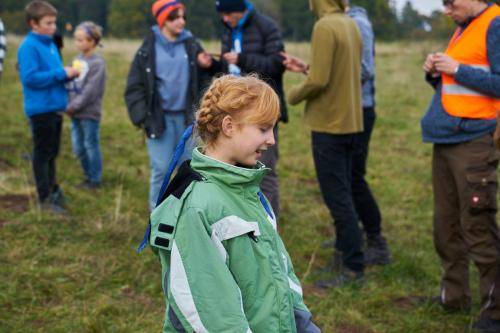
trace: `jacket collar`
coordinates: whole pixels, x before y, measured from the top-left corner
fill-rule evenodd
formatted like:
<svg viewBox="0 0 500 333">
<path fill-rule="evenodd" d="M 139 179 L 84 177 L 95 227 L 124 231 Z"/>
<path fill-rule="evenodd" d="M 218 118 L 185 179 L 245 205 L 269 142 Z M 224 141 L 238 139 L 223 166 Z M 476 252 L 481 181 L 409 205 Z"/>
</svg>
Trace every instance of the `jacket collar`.
<svg viewBox="0 0 500 333">
<path fill-rule="evenodd" d="M 193 150 L 191 166 L 194 170 L 202 175 L 206 180 L 226 186 L 231 187 L 237 187 L 250 190 L 257 190 L 263 178 L 269 169 L 260 162 L 253 168 L 248 168 L 236 166 L 225 163 L 204 155 L 201 151 L 201 146 Z"/>
<path fill-rule="evenodd" d="M 32 31 L 30 31 L 28 35 L 37 40 L 45 44 L 49 44 L 53 43 L 53 37 L 48 35 L 39 34 Z"/>
<path fill-rule="evenodd" d="M 192 33 L 189 30 L 185 29 L 183 30 L 176 40 L 172 41 L 168 40 L 162 33 L 158 25 L 153 25 L 152 30 L 155 36 L 155 40 L 160 42 L 163 45 L 173 45 L 183 43 L 188 39 L 192 37 Z"/>
</svg>

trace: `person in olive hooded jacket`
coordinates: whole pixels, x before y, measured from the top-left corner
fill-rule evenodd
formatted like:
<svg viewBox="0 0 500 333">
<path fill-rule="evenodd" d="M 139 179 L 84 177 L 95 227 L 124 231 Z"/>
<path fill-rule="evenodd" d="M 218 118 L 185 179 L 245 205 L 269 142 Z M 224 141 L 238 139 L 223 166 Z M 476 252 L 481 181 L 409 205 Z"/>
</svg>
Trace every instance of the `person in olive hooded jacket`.
<svg viewBox="0 0 500 333">
<path fill-rule="evenodd" d="M 292 88 L 289 93 L 288 102 L 294 105 L 306 100 L 305 113 L 305 121 L 311 129 L 313 154 L 317 176 L 324 200 L 335 222 L 336 234 L 336 249 L 342 257 L 342 267 L 338 275 L 331 280 L 317 282 L 318 286 L 327 288 L 340 286 L 348 282 L 359 281 L 363 278 L 364 262 L 362 247 L 362 235 L 358 223 L 359 219 L 356 212 L 351 189 L 352 157 L 360 133 L 363 129 L 361 77 L 362 41 L 356 22 L 346 15 L 343 0 L 310 0 L 310 6 L 317 18 L 312 34 L 311 64 L 307 65 L 300 59 L 284 54 L 287 69 L 306 74 L 307 78 L 300 84 Z"/>
</svg>

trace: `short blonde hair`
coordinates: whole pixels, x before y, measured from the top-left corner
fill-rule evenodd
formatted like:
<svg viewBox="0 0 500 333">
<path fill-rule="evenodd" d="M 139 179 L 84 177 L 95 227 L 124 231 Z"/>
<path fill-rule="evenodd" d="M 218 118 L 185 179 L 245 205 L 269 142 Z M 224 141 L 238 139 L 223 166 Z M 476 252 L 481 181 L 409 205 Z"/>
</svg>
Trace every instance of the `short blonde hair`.
<svg viewBox="0 0 500 333">
<path fill-rule="evenodd" d="M 95 23 L 91 21 L 85 21 L 81 23 L 80 23 L 75 30 L 81 30 L 85 32 L 89 40 L 94 40 L 96 46 L 99 45 L 100 41 L 102 37 L 102 28 L 98 25 Z"/>
<path fill-rule="evenodd" d="M 229 115 L 234 118 L 238 123 L 275 125 L 280 115 L 280 102 L 279 98 L 272 88 L 266 83 L 254 75 L 239 77 L 232 75 L 227 75 L 214 79 L 202 98 L 200 107 L 196 114 L 196 130 L 203 142 L 208 145 L 214 144 L 221 130 L 223 118 Z"/>
</svg>

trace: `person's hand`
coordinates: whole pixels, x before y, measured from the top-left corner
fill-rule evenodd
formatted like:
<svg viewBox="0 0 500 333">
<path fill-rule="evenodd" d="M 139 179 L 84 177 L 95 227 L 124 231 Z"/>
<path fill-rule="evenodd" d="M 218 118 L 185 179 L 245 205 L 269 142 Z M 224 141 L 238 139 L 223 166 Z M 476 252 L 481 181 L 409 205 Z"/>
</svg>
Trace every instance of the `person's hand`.
<svg viewBox="0 0 500 333">
<path fill-rule="evenodd" d="M 440 73 L 436 70 L 435 65 L 435 55 L 436 54 L 432 53 L 428 55 L 425 61 L 423 66 L 423 70 L 432 77 L 439 77 L 440 75 Z"/>
<path fill-rule="evenodd" d="M 495 145 L 498 151 L 499 149 L 500 151 L 500 123 L 497 122 L 497 126 L 494 133 L 493 138 Z"/>
<path fill-rule="evenodd" d="M 423 66 L 423 70 L 427 73 L 432 74 L 436 72 L 435 65 L 435 54 L 432 53 L 428 55 L 425 61 Z"/>
<path fill-rule="evenodd" d="M 206 52 L 200 52 L 197 57 L 197 61 L 198 65 L 202 68 L 209 68 L 213 65 L 212 64 L 213 59 L 211 55 Z"/>
<path fill-rule="evenodd" d="M 234 52 L 230 52 L 223 54 L 223 58 L 225 59 L 228 64 L 232 64 L 236 65 L 238 61 L 238 54 Z"/>
<path fill-rule="evenodd" d="M 455 75 L 457 71 L 460 64 L 460 63 L 455 60 L 449 56 L 445 54 L 441 53 L 436 53 L 434 59 L 434 66 L 436 70 L 438 72 L 453 76 Z"/>
<path fill-rule="evenodd" d="M 291 55 L 284 52 L 280 53 L 283 58 L 283 64 L 287 70 L 294 72 L 308 74 L 309 66 L 309 65 L 299 58 Z"/>
<path fill-rule="evenodd" d="M 80 74 L 80 72 L 74 68 L 72 67 L 64 67 L 64 69 L 68 78 L 71 79 L 78 77 Z"/>
</svg>

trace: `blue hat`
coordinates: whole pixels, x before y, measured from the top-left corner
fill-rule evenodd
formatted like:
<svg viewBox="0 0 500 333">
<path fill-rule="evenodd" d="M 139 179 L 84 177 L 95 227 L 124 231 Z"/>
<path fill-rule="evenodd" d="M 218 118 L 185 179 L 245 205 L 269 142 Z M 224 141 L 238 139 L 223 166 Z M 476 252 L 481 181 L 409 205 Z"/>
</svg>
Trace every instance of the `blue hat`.
<svg viewBox="0 0 500 333">
<path fill-rule="evenodd" d="M 216 0 L 216 10 L 219 12 L 224 12 L 228 13 L 235 12 L 244 12 L 247 8 L 245 1 L 246 0 Z"/>
</svg>

